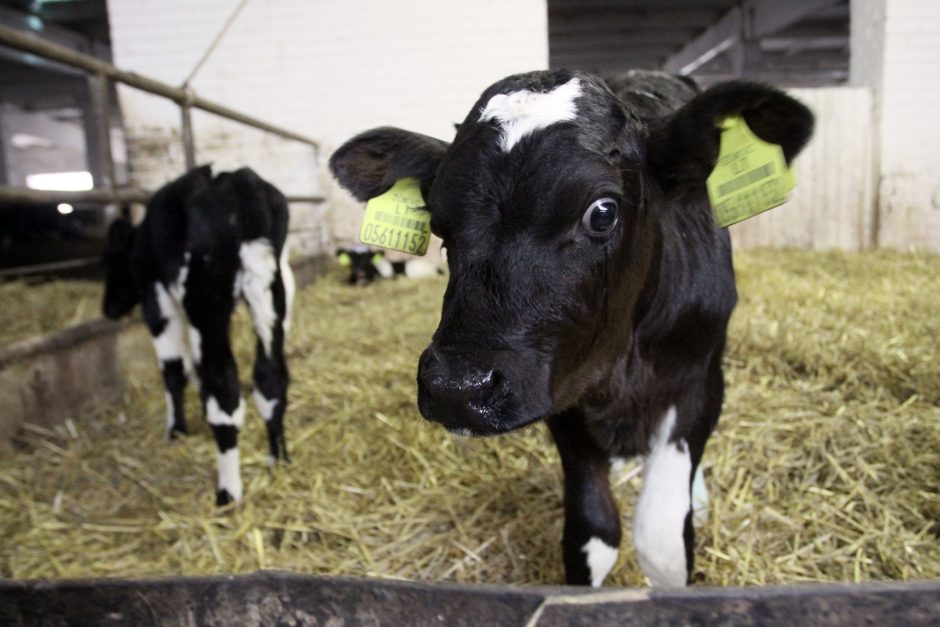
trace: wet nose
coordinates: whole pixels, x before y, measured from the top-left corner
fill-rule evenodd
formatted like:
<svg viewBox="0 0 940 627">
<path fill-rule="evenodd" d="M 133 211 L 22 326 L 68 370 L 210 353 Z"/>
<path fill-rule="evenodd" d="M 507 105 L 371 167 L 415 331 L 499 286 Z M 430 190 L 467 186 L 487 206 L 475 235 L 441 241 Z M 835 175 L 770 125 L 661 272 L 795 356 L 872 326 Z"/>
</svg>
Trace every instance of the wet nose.
<svg viewBox="0 0 940 627">
<path fill-rule="evenodd" d="M 468 429 L 473 432 L 485 432 L 492 429 L 493 415 L 504 395 L 506 380 L 499 370 L 456 356 L 442 355 L 431 346 L 421 357 L 418 374 L 419 390 L 419 407 L 426 418 L 442 424 L 452 430 Z"/>
</svg>

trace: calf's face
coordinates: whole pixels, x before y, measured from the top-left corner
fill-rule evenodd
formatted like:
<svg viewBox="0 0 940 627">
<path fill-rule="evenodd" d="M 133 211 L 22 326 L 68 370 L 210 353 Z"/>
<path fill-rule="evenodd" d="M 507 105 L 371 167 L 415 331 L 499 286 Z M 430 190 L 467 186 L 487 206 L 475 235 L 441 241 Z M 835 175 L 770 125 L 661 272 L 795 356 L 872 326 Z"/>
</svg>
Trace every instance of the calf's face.
<svg viewBox="0 0 940 627">
<path fill-rule="evenodd" d="M 379 128 L 354 137 L 335 153 L 329 165 L 340 182 L 362 201 L 381 193 L 403 176 L 419 177 L 434 233 L 443 239 L 451 272 L 438 328 L 418 364 L 418 405 L 422 415 L 458 433 L 485 435 L 513 430 L 574 405 L 584 394 L 607 381 L 617 359 L 629 348 L 634 313 L 649 287 L 661 237 L 661 213 L 680 196 L 707 203 L 704 182 L 717 158 L 720 119 L 765 106 L 758 101 L 789 99 L 775 90 L 741 82 L 740 88 L 702 94 L 674 116 L 654 125 L 628 108 L 596 77 L 564 71 L 547 71 L 509 77 L 486 90 L 459 128 L 452 144 L 397 129 Z M 761 115 L 751 114 L 752 128 L 760 134 Z M 764 137 L 779 144 L 781 137 Z"/>
</svg>

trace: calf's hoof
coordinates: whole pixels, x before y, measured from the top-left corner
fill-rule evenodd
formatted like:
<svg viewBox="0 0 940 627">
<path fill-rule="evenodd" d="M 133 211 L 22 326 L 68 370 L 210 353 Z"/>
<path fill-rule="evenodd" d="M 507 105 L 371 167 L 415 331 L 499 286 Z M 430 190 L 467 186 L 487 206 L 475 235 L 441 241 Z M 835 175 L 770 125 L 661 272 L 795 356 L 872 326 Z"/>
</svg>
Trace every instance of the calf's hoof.
<svg viewBox="0 0 940 627">
<path fill-rule="evenodd" d="M 188 435 L 188 428 L 184 425 L 182 426 L 175 426 L 171 428 L 168 434 L 168 439 L 171 441 Z"/>
<path fill-rule="evenodd" d="M 232 503 L 235 499 L 230 495 L 228 491 L 224 489 L 217 490 L 216 501 L 216 505 L 220 507 Z"/>
</svg>

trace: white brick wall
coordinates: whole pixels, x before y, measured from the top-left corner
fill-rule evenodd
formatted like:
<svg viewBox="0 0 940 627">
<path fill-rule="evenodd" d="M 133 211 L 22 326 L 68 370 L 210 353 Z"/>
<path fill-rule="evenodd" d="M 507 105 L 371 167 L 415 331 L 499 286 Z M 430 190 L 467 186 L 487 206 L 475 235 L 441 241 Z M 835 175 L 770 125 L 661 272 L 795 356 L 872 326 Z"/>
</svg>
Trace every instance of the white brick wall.
<svg viewBox="0 0 940 627">
<path fill-rule="evenodd" d="M 323 173 L 327 156 L 354 133 L 379 125 L 395 125 L 447 139 L 453 136 L 453 123 L 461 120 L 484 87 L 508 74 L 547 67 L 548 56 L 546 0 L 250 0 L 190 86 L 202 96 L 322 141 L 323 152 L 318 164 L 304 147 L 249 131 L 210 115 L 195 115 L 198 161 L 212 160 L 220 167 L 251 165 L 289 194 L 324 193 L 330 198 L 330 229 L 341 239 L 352 239 L 360 208 Z M 174 84 L 181 84 L 237 5 L 239 0 L 109 0 L 115 65 Z M 141 92 L 121 89 L 121 102 L 131 141 L 135 182 L 152 187 L 183 171 L 177 108 Z M 324 224 L 322 215 L 299 217 L 295 214 L 295 223 Z M 326 245 L 326 231 L 313 235 L 314 246 Z"/>
<path fill-rule="evenodd" d="M 875 113 L 875 168 L 879 172 L 878 191 L 880 226 L 878 237 L 879 245 L 905 249 L 918 247 L 940 252 L 940 162 L 935 155 L 940 141 L 940 48 L 940 3 L 935 0 L 852 0 L 852 82 L 872 88 Z"/>
</svg>

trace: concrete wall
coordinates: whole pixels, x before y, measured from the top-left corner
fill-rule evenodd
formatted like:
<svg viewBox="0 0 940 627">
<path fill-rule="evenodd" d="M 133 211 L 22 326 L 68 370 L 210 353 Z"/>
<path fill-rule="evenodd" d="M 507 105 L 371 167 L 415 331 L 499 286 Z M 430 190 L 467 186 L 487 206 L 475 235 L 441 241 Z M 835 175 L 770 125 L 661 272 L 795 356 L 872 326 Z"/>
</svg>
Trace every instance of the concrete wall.
<svg viewBox="0 0 940 627">
<path fill-rule="evenodd" d="M 331 233 L 346 241 L 354 239 L 361 209 L 346 193 L 336 189 L 324 172 L 327 155 L 353 134 L 374 126 L 392 124 L 448 139 L 480 92 L 494 81 L 511 73 L 548 67 L 547 12 L 545 0 L 481 0 L 473 2 L 418 0 L 251 0 L 246 4 L 190 85 L 200 95 L 322 141 L 323 153 L 318 161 L 301 146 L 250 131 L 207 115 L 195 116 L 199 161 L 211 159 L 221 167 L 249 164 L 288 193 L 326 193 L 330 199 L 330 232 L 317 233 L 322 247 Z M 182 84 L 238 4 L 238 0 L 110 0 L 109 7 L 115 64 L 173 84 Z M 130 139 L 133 179 L 151 188 L 182 171 L 177 107 L 153 97 L 122 88 L 121 101 Z M 324 216 L 315 211 L 294 220 L 308 225 L 322 224 Z"/>
<path fill-rule="evenodd" d="M 877 178 L 877 245 L 902 249 L 917 248 L 940 251 L 940 162 L 936 157 L 936 147 L 940 132 L 940 71 L 940 4 L 934 0 L 852 0 L 852 47 L 851 84 L 868 86 L 872 92 L 873 108 L 874 158 Z"/>
<path fill-rule="evenodd" d="M 736 248 L 765 247 L 789 247 L 814 250 L 840 249 L 859 250 L 871 247 L 873 240 L 874 204 L 873 200 L 874 176 L 871 124 L 872 114 L 870 91 L 867 87 L 792 88 L 789 93 L 807 105 L 816 115 L 816 126 L 812 141 L 797 158 L 793 168 L 798 183 L 787 203 L 732 226 L 730 230 Z"/>
</svg>

